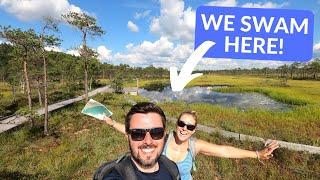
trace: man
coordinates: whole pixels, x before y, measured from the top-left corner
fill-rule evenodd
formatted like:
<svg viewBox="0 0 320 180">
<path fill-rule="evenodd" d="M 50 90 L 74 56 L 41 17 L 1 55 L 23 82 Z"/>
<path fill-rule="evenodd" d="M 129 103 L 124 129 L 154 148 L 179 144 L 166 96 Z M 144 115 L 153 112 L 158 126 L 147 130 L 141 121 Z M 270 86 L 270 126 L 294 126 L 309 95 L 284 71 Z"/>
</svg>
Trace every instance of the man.
<svg viewBox="0 0 320 180">
<path fill-rule="evenodd" d="M 143 102 L 145 103 L 138 103 L 132 107 L 126 116 L 125 123 L 125 127 L 130 149 L 130 155 L 125 156 L 101 166 L 95 174 L 93 179 L 101 179 L 105 180 L 116 179 L 125 180 L 129 179 L 132 180 L 137 179 L 141 180 L 154 179 L 164 180 L 171 179 L 180 179 L 179 171 L 175 163 L 171 161 L 161 154 L 165 142 L 165 134 L 166 118 L 161 108 L 152 103 Z"/>
</svg>

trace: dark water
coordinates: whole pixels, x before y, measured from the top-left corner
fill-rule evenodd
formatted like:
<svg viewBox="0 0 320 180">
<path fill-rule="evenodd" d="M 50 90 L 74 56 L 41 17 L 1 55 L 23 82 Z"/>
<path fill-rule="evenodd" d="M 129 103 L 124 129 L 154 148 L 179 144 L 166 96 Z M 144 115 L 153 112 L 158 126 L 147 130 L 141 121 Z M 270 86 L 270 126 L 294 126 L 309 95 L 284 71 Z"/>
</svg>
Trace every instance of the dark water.
<svg viewBox="0 0 320 180">
<path fill-rule="evenodd" d="M 283 111 L 291 109 L 288 105 L 278 102 L 264 95 L 256 93 L 225 93 L 215 92 L 213 87 L 198 87 L 184 88 L 184 90 L 180 92 L 172 92 L 170 87 L 166 87 L 163 91 L 160 92 L 156 91 L 148 91 L 143 89 L 139 90 L 139 95 L 140 95 L 149 99 L 153 102 L 162 102 L 183 101 L 189 103 L 197 103 L 201 102 L 206 103 L 216 104 L 228 107 L 236 107 L 242 109 L 251 109 L 249 108 L 259 109 L 278 110 Z"/>
</svg>

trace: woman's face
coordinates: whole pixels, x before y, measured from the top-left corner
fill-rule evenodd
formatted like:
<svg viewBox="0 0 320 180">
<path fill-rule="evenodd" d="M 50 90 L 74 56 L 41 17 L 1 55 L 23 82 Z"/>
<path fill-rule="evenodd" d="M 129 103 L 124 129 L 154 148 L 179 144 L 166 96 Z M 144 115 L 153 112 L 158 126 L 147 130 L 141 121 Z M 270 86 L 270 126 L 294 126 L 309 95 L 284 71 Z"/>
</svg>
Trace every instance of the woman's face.
<svg viewBox="0 0 320 180">
<path fill-rule="evenodd" d="M 177 137 L 179 140 L 183 142 L 187 140 L 194 134 L 195 130 L 195 129 L 189 131 L 187 126 L 189 125 L 190 125 L 193 126 L 196 124 L 195 119 L 191 116 L 193 115 L 187 114 L 183 114 L 179 120 L 177 120 L 181 123 L 177 122 L 176 127 L 176 131 Z M 179 127 L 182 126 L 184 127 Z M 189 127 L 189 129 L 190 129 L 190 126 Z"/>
</svg>

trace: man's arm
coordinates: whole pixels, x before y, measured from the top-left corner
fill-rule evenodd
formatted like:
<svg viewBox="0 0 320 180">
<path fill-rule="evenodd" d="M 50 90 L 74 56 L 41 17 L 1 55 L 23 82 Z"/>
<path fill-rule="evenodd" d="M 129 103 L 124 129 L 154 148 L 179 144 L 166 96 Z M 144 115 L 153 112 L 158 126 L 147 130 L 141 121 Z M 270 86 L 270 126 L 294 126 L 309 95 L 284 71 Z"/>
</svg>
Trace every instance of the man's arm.
<svg viewBox="0 0 320 180">
<path fill-rule="evenodd" d="M 125 125 L 121 123 L 115 121 L 108 117 L 104 117 L 104 121 L 109 125 L 113 127 L 118 131 L 125 135 L 126 134 L 125 129 Z"/>
</svg>

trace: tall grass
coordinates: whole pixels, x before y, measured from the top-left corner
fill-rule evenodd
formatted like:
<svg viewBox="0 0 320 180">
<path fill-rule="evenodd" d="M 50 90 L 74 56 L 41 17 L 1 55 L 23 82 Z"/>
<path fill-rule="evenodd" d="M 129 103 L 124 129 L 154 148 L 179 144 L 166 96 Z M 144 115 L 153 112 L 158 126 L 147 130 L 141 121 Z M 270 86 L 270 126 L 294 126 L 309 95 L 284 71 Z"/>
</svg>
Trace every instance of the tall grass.
<svg viewBox="0 0 320 180">
<path fill-rule="evenodd" d="M 104 162 L 114 159 L 128 151 L 128 145 L 125 137 L 107 125 L 90 117 L 79 113 L 84 105 L 83 103 L 77 103 L 61 110 L 55 112 L 51 114 L 50 122 L 51 136 L 43 136 L 41 122 L 39 119 L 37 127 L 30 128 L 30 124 L 26 124 L 14 130 L 0 134 L 0 179 L 90 179 L 98 166 Z M 283 149 L 275 151 L 275 158 L 263 165 L 254 159 L 249 159 L 239 160 L 210 157 L 199 155 L 196 162 L 197 166 L 197 170 L 194 174 L 195 179 L 212 179 L 216 177 L 227 179 L 300 179 L 304 178 L 313 179 L 319 178 L 320 166 L 320 156 L 307 154 L 300 152 L 293 152 Z M 95 99 L 108 106 L 114 113 L 114 119 L 123 122 L 124 116 L 130 107 L 128 102 L 128 96 L 109 94 L 95 96 Z M 234 139 L 227 139 L 215 134 L 210 135 L 202 132 L 197 132 L 196 137 L 218 144 L 228 144 L 243 148 L 255 150 L 261 148 L 262 144 L 235 141 Z M 175 115 L 183 109 L 187 107 L 193 108 L 198 105 L 192 105 L 175 103 L 161 104 L 159 105 L 165 109 L 168 116 Z M 137 101 L 143 101 L 143 99 L 136 97 L 129 97 Z M 170 123 L 169 128 L 173 128 L 174 125 Z M 204 108 L 208 105 L 203 105 L 198 108 Z M 201 120 L 200 124 L 206 122 Z"/>
<path fill-rule="evenodd" d="M 103 123 L 80 113 L 84 103 L 76 103 L 51 114 L 50 121 L 51 136 L 42 136 L 42 119 L 38 120 L 38 125 L 32 128 L 29 123 L 10 131 L 0 134 L 0 179 L 89 179 L 100 164 L 115 158 L 128 151 L 126 138 L 115 130 Z M 228 84 L 232 86 L 221 90 L 225 92 L 257 92 L 265 94 L 276 99 L 293 105 L 293 110 L 283 112 L 251 109 L 244 111 L 234 108 L 229 108 L 216 105 L 200 103 L 169 102 L 158 104 L 164 109 L 167 116 L 177 117 L 180 112 L 187 109 L 197 110 L 199 117 L 199 123 L 209 126 L 252 135 L 320 146 L 320 90 L 320 82 L 314 81 L 299 81 L 289 80 L 286 86 L 282 86 L 278 79 L 269 79 L 239 76 L 217 76 L 212 75 L 201 77 L 192 82 L 190 86 L 199 85 Z M 229 159 L 203 156 L 199 155 L 196 162 L 198 170 L 193 174 L 194 179 L 214 179 L 215 177 L 225 179 L 320 179 L 320 155 L 313 155 L 302 152 L 295 152 L 280 148 L 275 151 L 273 160 L 266 162 L 264 166 L 254 159 Z M 131 106 L 129 99 L 137 101 L 145 101 L 140 97 L 110 94 L 101 94 L 93 98 L 106 105 L 114 112 L 114 119 L 123 122 L 124 116 Z M 196 137 L 218 144 L 226 144 L 253 150 L 260 149 L 263 145 L 258 143 L 240 142 L 233 139 L 224 138 L 217 134 L 208 134 L 196 131 Z M 140 81 L 140 86 L 152 83 L 152 79 L 147 81 Z M 164 83 L 169 80 L 159 80 Z M 173 129 L 173 123 L 168 126 Z"/>
<path fill-rule="evenodd" d="M 233 76 L 211 75 L 204 75 L 191 82 L 188 86 L 194 86 L 198 85 L 205 86 L 205 85 L 209 86 L 217 84 L 225 84 L 233 86 L 231 87 L 218 89 L 222 92 L 256 92 L 264 94 L 277 100 L 286 103 L 295 105 L 316 104 L 320 104 L 320 81 L 294 80 L 288 80 L 286 85 L 284 87 L 281 83 L 281 80 L 277 79 L 266 78 L 246 76 Z"/>
<path fill-rule="evenodd" d="M 230 131 L 266 138 L 276 139 L 285 141 L 308 144 L 311 145 L 320 146 L 320 130 L 319 132 L 320 124 L 319 120 L 320 118 L 320 113 L 319 109 L 316 105 L 300 107 L 297 107 L 292 110 L 283 112 L 279 111 L 273 111 L 250 109 L 245 111 L 234 108 L 228 108 L 216 105 L 200 103 L 187 104 L 182 102 L 177 102 L 173 103 L 165 103 L 162 105 L 167 113 L 173 117 L 178 117 L 179 113 L 186 109 L 189 109 L 197 111 L 199 118 L 199 123 L 205 125 Z"/>
</svg>

